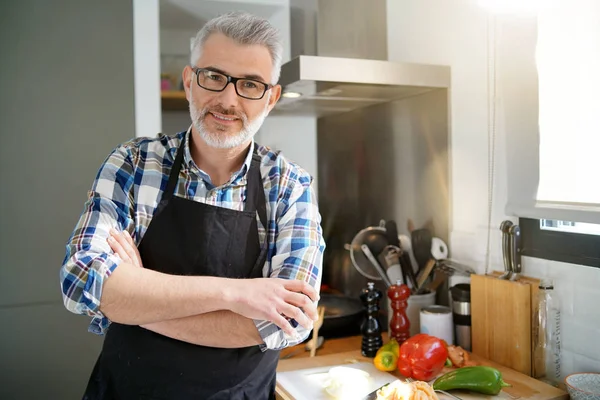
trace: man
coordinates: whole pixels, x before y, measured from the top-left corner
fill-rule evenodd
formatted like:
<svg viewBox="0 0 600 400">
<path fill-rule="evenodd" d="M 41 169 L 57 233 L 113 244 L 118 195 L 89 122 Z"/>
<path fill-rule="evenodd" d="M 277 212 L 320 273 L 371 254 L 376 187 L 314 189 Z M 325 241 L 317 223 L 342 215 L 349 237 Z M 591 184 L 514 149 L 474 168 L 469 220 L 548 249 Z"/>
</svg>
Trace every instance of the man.
<svg viewBox="0 0 600 400">
<path fill-rule="evenodd" d="M 306 340 L 316 317 L 324 245 L 312 179 L 306 172 L 277 153 L 254 143 L 253 137 L 281 95 L 281 87 L 276 84 L 280 71 L 282 47 L 273 27 L 266 21 L 247 14 L 231 13 L 208 22 L 196 36 L 189 66 L 182 73 L 192 121 L 190 129 L 175 135 L 136 139 L 117 147 L 101 166 L 80 219 L 68 243 L 67 252 L 60 274 L 64 303 L 71 312 L 93 316 L 90 331 L 107 336 L 86 390 L 85 399 L 274 399 L 275 371 L 280 349 Z"/>
</svg>

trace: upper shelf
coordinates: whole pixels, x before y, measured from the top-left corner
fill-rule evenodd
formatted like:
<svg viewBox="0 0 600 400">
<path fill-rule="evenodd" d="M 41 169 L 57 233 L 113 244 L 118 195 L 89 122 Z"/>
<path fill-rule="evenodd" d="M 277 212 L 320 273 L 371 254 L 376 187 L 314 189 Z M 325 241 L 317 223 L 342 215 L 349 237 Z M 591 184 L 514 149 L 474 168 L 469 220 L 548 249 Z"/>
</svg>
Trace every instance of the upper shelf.
<svg viewBox="0 0 600 400">
<path fill-rule="evenodd" d="M 162 105 L 161 107 L 163 111 L 188 111 L 188 102 L 184 91 L 161 91 L 161 101 Z"/>
</svg>

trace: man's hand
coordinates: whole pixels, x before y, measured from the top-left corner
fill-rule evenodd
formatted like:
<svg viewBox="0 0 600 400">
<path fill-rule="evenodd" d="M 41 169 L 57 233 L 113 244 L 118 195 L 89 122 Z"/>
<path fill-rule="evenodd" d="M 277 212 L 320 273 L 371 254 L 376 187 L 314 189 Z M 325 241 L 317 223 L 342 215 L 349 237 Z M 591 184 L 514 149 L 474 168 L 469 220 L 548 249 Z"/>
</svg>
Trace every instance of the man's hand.
<svg viewBox="0 0 600 400">
<path fill-rule="evenodd" d="M 112 250 L 125 262 L 134 265 L 134 266 L 143 268 L 141 258 L 138 249 L 128 231 L 119 232 L 112 227 L 110 231 L 110 236 L 107 240 Z"/>
<path fill-rule="evenodd" d="M 232 280 L 229 294 L 231 299 L 229 310 L 253 319 L 266 320 L 274 323 L 290 336 L 295 336 L 295 330 L 286 318 L 293 319 L 308 330 L 312 329 L 313 323 L 318 317 L 315 303 L 318 299 L 317 291 L 306 282 L 298 280 L 291 280 L 276 278 L 256 278 L 258 279 Z"/>
</svg>

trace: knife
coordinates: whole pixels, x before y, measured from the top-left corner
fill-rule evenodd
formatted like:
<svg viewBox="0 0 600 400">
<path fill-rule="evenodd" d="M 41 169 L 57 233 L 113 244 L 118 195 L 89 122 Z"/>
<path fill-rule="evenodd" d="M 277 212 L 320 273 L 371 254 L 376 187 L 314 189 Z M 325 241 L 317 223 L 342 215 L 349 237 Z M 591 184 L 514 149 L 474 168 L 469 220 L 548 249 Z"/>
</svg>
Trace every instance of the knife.
<svg viewBox="0 0 600 400">
<path fill-rule="evenodd" d="M 511 243 L 510 248 L 511 251 L 510 256 L 513 275 L 510 278 L 511 281 L 515 281 L 519 279 L 521 275 L 522 270 L 521 259 L 521 234 L 519 225 L 512 225 L 509 230 L 509 234 Z"/>
<path fill-rule="evenodd" d="M 511 243 L 510 230 L 513 225 L 512 221 L 506 220 L 501 223 L 500 229 L 502 233 L 502 252 L 504 267 L 505 272 L 498 279 L 510 279 L 512 274 L 511 259 Z"/>
</svg>

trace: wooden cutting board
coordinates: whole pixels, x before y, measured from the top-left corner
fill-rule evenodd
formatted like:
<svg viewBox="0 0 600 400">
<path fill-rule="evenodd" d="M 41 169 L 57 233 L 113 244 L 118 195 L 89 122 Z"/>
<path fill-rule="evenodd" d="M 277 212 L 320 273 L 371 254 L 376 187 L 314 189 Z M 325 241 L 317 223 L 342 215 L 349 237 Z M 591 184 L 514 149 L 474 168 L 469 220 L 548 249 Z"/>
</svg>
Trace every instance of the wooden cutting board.
<svg viewBox="0 0 600 400">
<path fill-rule="evenodd" d="M 491 275 L 471 275 L 471 286 L 472 352 L 482 357 L 530 376 L 533 375 L 533 331 L 532 322 L 538 290 L 539 279 L 524 277 L 517 281 L 511 281 L 498 279 L 499 272 L 495 272 Z"/>
<path fill-rule="evenodd" d="M 319 383 L 306 378 L 306 374 L 322 371 L 326 371 L 331 367 L 340 365 L 351 366 L 356 363 L 372 363 L 372 359 L 363 357 L 358 350 L 309 358 L 304 358 L 280 360 L 277 369 L 277 382 L 276 391 L 278 400 L 317 400 L 319 397 L 305 397 L 319 393 L 324 393 L 323 389 L 318 387 Z M 569 399 L 567 393 L 523 374 L 472 354 L 472 359 L 483 365 L 493 366 L 501 371 L 504 380 L 513 386 L 505 389 L 498 396 L 487 396 L 471 392 L 453 391 L 454 394 L 465 400 L 487 399 L 492 400 L 506 399 L 563 400 Z M 300 393 L 300 397 L 295 397 L 288 391 L 297 392 L 294 388 L 299 384 L 308 385 L 304 393 Z M 392 375 L 400 380 L 402 377 L 396 370 Z M 440 400 L 451 399 L 440 394 Z M 289 385 L 290 379 L 291 377 L 294 383 L 293 387 Z M 442 373 L 449 371 L 445 369 Z M 323 397 L 329 399 L 332 397 Z"/>
</svg>

